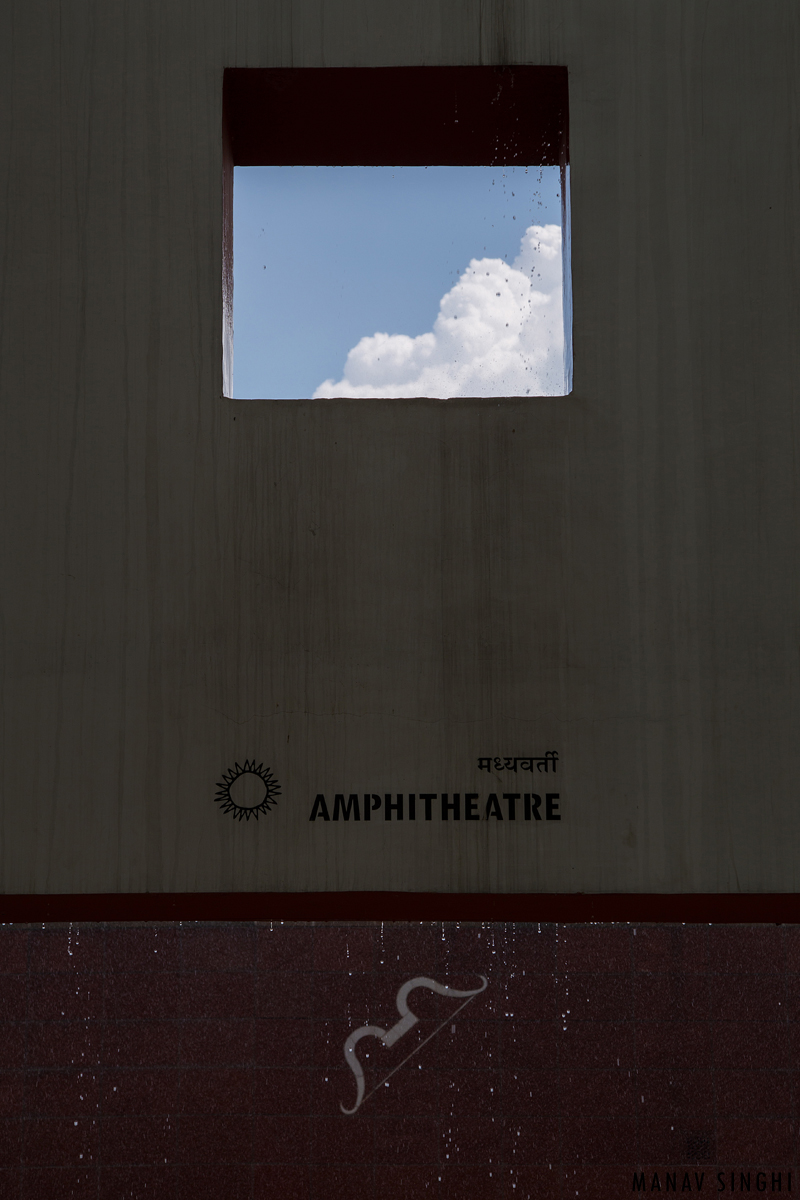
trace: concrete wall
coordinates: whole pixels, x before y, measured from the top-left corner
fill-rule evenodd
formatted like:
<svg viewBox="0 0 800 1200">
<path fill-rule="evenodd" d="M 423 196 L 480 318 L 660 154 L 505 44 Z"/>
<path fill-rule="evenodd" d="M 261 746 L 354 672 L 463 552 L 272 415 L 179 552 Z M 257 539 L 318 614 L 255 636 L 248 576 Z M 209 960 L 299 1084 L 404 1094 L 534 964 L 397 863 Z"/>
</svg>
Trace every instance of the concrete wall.
<svg viewBox="0 0 800 1200">
<path fill-rule="evenodd" d="M 405 889 L 608 891 L 796 890 L 800 685 L 797 535 L 798 101 L 800 11 L 783 0 L 506 0 L 411 0 L 87 2 L 64 7 L 49 0 L 9 0 L 0 11 L 3 491 L 2 886 L 6 891 Z M 567 398 L 505 401 L 289 402 L 222 399 L 222 73 L 225 66 L 319 66 L 547 62 L 569 65 L 574 323 L 574 392 Z M 478 756 L 544 754 L 560 753 L 557 778 L 525 776 L 529 790 L 559 792 L 562 822 L 387 822 L 378 810 L 369 826 L 308 820 L 316 793 L 429 793 L 526 791 L 519 773 L 478 771 Z M 257 822 L 233 822 L 212 800 L 224 769 L 251 757 L 270 766 L 282 785 L 279 807 Z"/>
</svg>

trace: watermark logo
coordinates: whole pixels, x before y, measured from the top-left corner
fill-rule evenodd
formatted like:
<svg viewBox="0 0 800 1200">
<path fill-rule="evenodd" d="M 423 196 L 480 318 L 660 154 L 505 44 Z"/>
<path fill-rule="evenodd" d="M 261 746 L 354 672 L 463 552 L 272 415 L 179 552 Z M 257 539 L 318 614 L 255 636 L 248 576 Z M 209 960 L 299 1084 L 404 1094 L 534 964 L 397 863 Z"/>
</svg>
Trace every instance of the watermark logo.
<svg viewBox="0 0 800 1200">
<path fill-rule="evenodd" d="M 400 1020 L 388 1030 L 375 1026 L 364 1026 L 352 1032 L 344 1042 L 344 1054 L 345 1060 L 355 1076 L 357 1088 L 356 1104 L 349 1109 L 340 1103 L 341 1112 L 350 1116 L 394 1074 L 447 1024 L 453 1021 L 458 1013 L 488 986 L 488 979 L 481 975 L 482 984 L 479 988 L 468 990 L 457 990 L 427 977 L 414 977 L 401 986 L 397 993 L 396 1004 Z M 363 1069 L 356 1053 L 357 1042 L 366 1037 L 375 1037 L 387 1048 L 392 1046 L 419 1022 L 419 1018 L 409 1009 L 408 996 L 415 988 L 425 988 L 438 994 L 456 998 L 466 998 L 462 1004 L 443 1021 L 377 1084 L 365 1096 L 365 1081 Z"/>
</svg>

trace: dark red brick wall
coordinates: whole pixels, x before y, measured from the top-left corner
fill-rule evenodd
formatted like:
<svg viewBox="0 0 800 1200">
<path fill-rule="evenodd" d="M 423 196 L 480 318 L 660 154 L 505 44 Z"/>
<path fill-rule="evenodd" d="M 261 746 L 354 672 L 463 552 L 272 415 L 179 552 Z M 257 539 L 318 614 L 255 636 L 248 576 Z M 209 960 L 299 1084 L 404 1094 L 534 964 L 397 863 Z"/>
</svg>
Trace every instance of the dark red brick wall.
<svg viewBox="0 0 800 1200">
<path fill-rule="evenodd" d="M 412 1197 L 612 1200 L 632 1195 L 634 1171 L 644 1171 L 649 1196 L 656 1172 L 665 1200 L 669 1174 L 679 1191 L 727 1197 L 749 1171 L 753 1193 L 780 1171 L 782 1194 L 796 1191 L 797 1073 L 800 1069 L 800 927 L 759 925 L 235 924 L 3 926 L 0 930 L 0 1197 L 191 1200 L 337 1200 L 341 1197 L 405 1200 Z M 358 1043 L 369 1089 L 419 1045 L 418 1051 L 351 1117 L 339 1110 L 355 1102 L 355 1080 L 342 1055 L 347 1033 L 369 1022 L 387 1029 L 398 1020 L 395 996 L 403 981 L 423 975 L 465 990 L 488 978 L 488 988 L 449 1021 L 460 1001 L 418 988 L 408 1001 L 421 1022 L 388 1050 L 372 1038 Z"/>
</svg>

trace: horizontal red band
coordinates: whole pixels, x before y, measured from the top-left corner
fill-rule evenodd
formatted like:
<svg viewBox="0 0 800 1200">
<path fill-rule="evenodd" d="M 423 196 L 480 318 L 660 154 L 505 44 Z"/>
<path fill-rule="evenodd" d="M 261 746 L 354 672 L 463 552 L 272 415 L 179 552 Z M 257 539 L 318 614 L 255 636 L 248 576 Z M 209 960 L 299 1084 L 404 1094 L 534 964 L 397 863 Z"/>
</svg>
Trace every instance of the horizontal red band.
<svg viewBox="0 0 800 1200">
<path fill-rule="evenodd" d="M 227 68 L 224 77 L 224 110 L 234 165 L 557 165 L 568 162 L 568 79 L 566 66 L 524 66 L 496 67 L 482 66 L 361 68 Z"/>
<path fill-rule="evenodd" d="M 746 923 L 800 923 L 800 894 L 463 894 L 378 892 L 239 893 L 124 893 L 59 895 L 7 894 L 0 897 L 0 921 L 12 923 L 82 921 L 260 921 L 271 920 L 328 922 L 333 921 L 488 922 L 501 921 L 569 923 L 611 922 Z"/>
</svg>

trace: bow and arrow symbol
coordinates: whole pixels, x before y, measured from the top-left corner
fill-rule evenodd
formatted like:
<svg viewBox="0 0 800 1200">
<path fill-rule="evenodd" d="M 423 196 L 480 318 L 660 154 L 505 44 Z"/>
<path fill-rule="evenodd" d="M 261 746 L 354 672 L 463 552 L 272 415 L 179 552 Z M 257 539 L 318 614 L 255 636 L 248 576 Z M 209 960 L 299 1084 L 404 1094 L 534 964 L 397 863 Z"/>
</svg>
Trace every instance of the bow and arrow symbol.
<svg viewBox="0 0 800 1200">
<path fill-rule="evenodd" d="M 340 1104 L 341 1111 L 347 1115 L 351 1115 L 398 1070 L 467 1005 L 488 986 L 488 979 L 481 975 L 482 986 L 471 990 L 458 990 L 442 984 L 428 977 L 415 977 L 402 985 L 397 993 L 396 1004 L 401 1019 L 387 1031 L 374 1025 L 363 1026 L 350 1034 L 344 1044 L 344 1059 L 355 1075 L 357 1086 L 356 1104 L 351 1109 Z M 453 1013 L 449 1015 L 366 1095 L 363 1069 L 356 1055 L 356 1045 L 364 1037 L 376 1037 L 385 1047 L 390 1047 L 420 1020 L 408 1007 L 408 994 L 420 986 L 441 995 L 466 999 Z"/>
</svg>

